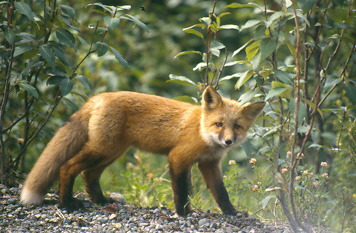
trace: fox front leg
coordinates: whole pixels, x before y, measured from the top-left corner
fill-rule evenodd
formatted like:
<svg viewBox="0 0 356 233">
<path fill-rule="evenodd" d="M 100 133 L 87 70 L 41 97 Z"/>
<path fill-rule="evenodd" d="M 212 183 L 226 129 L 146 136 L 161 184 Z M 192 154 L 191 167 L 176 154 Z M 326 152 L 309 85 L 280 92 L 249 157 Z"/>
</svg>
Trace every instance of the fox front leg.
<svg viewBox="0 0 356 233">
<path fill-rule="evenodd" d="M 187 169 L 182 170 L 184 171 L 178 171 L 172 166 L 170 166 L 170 171 L 174 200 L 177 214 L 181 216 L 186 216 L 191 210 L 189 201 L 188 196 L 190 194 L 191 184 L 191 171 L 190 167 Z"/>
<path fill-rule="evenodd" d="M 212 161 L 208 162 L 201 162 L 197 165 L 202 174 L 206 183 L 212 194 L 215 200 L 224 214 L 232 215 L 236 215 L 238 213 L 231 203 L 226 189 L 223 182 L 222 177 L 222 175 L 220 165 L 220 161 Z"/>
</svg>

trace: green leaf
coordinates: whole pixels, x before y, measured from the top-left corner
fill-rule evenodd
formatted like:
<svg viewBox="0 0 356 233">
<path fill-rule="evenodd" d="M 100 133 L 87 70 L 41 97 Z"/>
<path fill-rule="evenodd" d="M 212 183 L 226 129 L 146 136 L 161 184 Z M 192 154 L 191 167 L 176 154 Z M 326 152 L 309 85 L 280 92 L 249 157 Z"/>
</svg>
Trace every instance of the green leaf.
<svg viewBox="0 0 356 233">
<path fill-rule="evenodd" d="M 246 140 L 242 145 L 242 146 L 244 150 L 246 155 L 250 158 L 251 158 L 250 156 L 254 154 L 256 154 L 257 150 L 255 146 L 248 140 Z"/>
<path fill-rule="evenodd" d="M 72 111 L 78 111 L 79 109 L 78 105 L 76 104 L 68 98 L 64 97 L 63 99 L 66 104 L 72 109 L 74 110 Z"/>
<path fill-rule="evenodd" d="M 43 67 L 43 66 L 45 62 L 46 61 L 41 61 L 36 58 L 37 59 L 34 59 L 28 62 L 25 68 L 25 69 L 22 70 L 22 77 L 28 77 L 30 74 L 30 70 Z"/>
<path fill-rule="evenodd" d="M 304 14 L 308 13 L 312 8 L 316 2 L 316 0 L 298 0 L 298 6 L 302 9 Z"/>
<path fill-rule="evenodd" d="M 75 19 L 76 13 L 75 15 L 75 11 L 72 7 L 65 5 L 59 5 L 59 6 L 64 14 L 68 16 L 73 20 Z"/>
<path fill-rule="evenodd" d="M 278 87 L 270 90 L 265 98 L 265 101 L 267 101 L 267 100 L 280 95 L 285 91 L 286 91 L 287 88 L 285 87 Z"/>
<path fill-rule="evenodd" d="M 239 26 L 231 24 L 227 24 L 229 25 L 223 25 L 218 28 L 219 29 L 230 29 L 239 30 Z"/>
<path fill-rule="evenodd" d="M 55 68 L 55 56 L 49 47 L 50 46 L 44 45 L 42 45 L 39 49 L 41 56 L 50 64 L 53 69 Z"/>
<path fill-rule="evenodd" d="M 203 39 L 204 39 L 204 37 L 202 33 L 194 29 L 190 28 L 186 28 L 182 30 L 185 31 L 187 33 L 193 34 Z"/>
<path fill-rule="evenodd" d="M 255 26 L 261 23 L 261 21 L 259 20 L 251 20 L 247 21 L 242 27 L 241 25 L 240 31 L 242 31 L 242 30 L 250 28 Z"/>
<path fill-rule="evenodd" d="M 183 76 L 179 76 L 172 74 L 169 75 L 170 80 L 166 81 L 168 82 L 171 82 L 178 83 L 185 86 L 198 86 L 197 84 L 188 78 Z"/>
<path fill-rule="evenodd" d="M 117 6 L 116 9 L 117 10 L 121 11 L 126 10 L 131 10 L 131 5 L 125 5 L 121 6 Z"/>
<path fill-rule="evenodd" d="M 259 50 L 259 46 L 261 42 L 260 40 L 258 41 L 256 41 L 247 47 L 245 51 L 246 51 L 246 58 L 248 61 L 252 61 L 252 60 Z"/>
<path fill-rule="evenodd" d="M 337 85 L 341 83 L 343 80 L 343 79 L 333 75 L 334 76 L 332 76 L 328 78 L 327 79 L 325 84 L 323 88 L 323 92 L 326 93 L 332 89 L 330 88 L 332 88 Z"/>
<path fill-rule="evenodd" d="M 316 105 L 316 104 L 311 101 L 304 98 L 301 98 L 302 101 L 306 103 L 313 109 L 315 109 Z M 323 113 L 319 107 L 317 110 L 323 119 Z"/>
<path fill-rule="evenodd" d="M 230 8 L 243 8 L 248 7 L 246 8 L 253 7 L 258 7 L 258 5 L 252 3 L 244 4 L 236 3 L 232 3 L 228 5 L 225 7 Z"/>
<path fill-rule="evenodd" d="M 278 11 L 276 12 L 270 17 L 269 18 L 267 22 L 265 24 L 266 28 L 268 28 L 272 25 L 274 21 L 285 15 L 286 14 L 282 11 Z"/>
<path fill-rule="evenodd" d="M 200 71 L 204 68 L 206 68 L 206 64 L 207 66 L 206 62 L 201 62 L 197 64 L 193 69 L 193 71 L 199 70 Z"/>
<path fill-rule="evenodd" d="M 349 82 L 348 83 L 344 83 L 342 84 L 343 88 L 347 94 L 347 95 L 353 104 L 356 104 L 356 87 L 353 83 Z"/>
<path fill-rule="evenodd" d="M 213 48 L 211 48 L 210 51 L 214 56 L 219 57 L 220 55 L 220 50 Z"/>
<path fill-rule="evenodd" d="M 346 29 L 353 30 L 353 27 L 347 24 L 343 23 L 335 23 L 334 26 L 334 28 L 339 29 Z"/>
<path fill-rule="evenodd" d="M 196 24 L 190 27 L 189 28 L 199 27 L 203 29 L 205 28 L 205 24 Z"/>
<path fill-rule="evenodd" d="M 225 45 L 220 42 L 216 41 L 213 41 L 211 44 L 211 48 L 216 49 L 220 49 L 218 50 L 225 48 Z"/>
<path fill-rule="evenodd" d="M 5 37 L 9 44 L 12 45 L 15 43 L 15 35 L 12 29 L 12 28 L 5 27 L 4 34 Z"/>
<path fill-rule="evenodd" d="M 29 33 L 23 32 L 21 32 L 21 33 L 17 35 L 20 39 L 20 43 L 19 44 L 23 43 L 34 42 L 38 40 L 39 39 L 35 36 Z"/>
<path fill-rule="evenodd" d="M 19 85 L 20 86 L 28 92 L 29 94 L 37 99 L 39 98 L 39 95 L 35 87 L 32 86 L 28 83 L 24 81 L 22 81 L 18 83 Z"/>
<path fill-rule="evenodd" d="M 232 13 L 228 12 L 223 12 L 225 13 L 221 13 L 216 16 L 217 19 L 221 19 L 223 17 L 227 15 L 230 15 Z"/>
<path fill-rule="evenodd" d="M 262 139 L 267 138 L 267 136 L 268 136 L 272 135 L 276 133 L 280 130 L 280 126 L 279 125 L 274 127 L 269 127 L 269 128 L 266 133 L 262 135 Z"/>
<path fill-rule="evenodd" d="M 70 93 L 73 87 L 73 83 L 71 79 L 67 77 L 68 78 L 64 78 L 60 83 L 61 92 L 63 96 L 65 96 Z"/>
<path fill-rule="evenodd" d="M 279 96 L 285 98 L 289 99 L 291 98 L 291 94 L 292 90 L 291 92 L 292 87 L 289 85 L 287 85 L 278 81 L 272 81 L 271 85 L 272 89 L 283 88 L 285 88 L 285 91 L 280 94 Z"/>
<path fill-rule="evenodd" d="M 15 48 L 14 57 L 16 57 L 25 53 L 32 50 L 33 48 L 32 46 L 24 44 L 25 45 L 16 46 Z"/>
<path fill-rule="evenodd" d="M 60 85 L 61 81 L 66 78 L 63 76 L 53 76 L 51 77 L 47 80 L 46 85 Z"/>
<path fill-rule="evenodd" d="M 274 194 L 269 194 L 271 195 L 266 196 L 260 203 L 262 207 L 262 209 L 265 209 L 267 207 L 268 203 L 271 199 L 275 199 L 278 197 Z"/>
<path fill-rule="evenodd" d="M 258 92 L 258 90 L 256 89 L 252 89 L 248 91 L 240 96 L 238 101 L 240 102 L 240 106 L 241 105 L 248 102 L 252 100 Z"/>
<path fill-rule="evenodd" d="M 110 30 L 111 30 L 118 26 L 120 22 L 120 19 L 118 18 L 114 18 L 107 16 L 105 16 L 104 19 L 105 24 L 109 31 Z"/>
<path fill-rule="evenodd" d="M 67 45 L 75 49 L 76 49 L 75 44 L 75 38 L 71 32 L 65 29 L 58 29 L 60 30 L 56 31 L 56 36 L 59 42 Z"/>
<path fill-rule="evenodd" d="M 254 73 L 252 70 L 247 70 L 249 71 L 244 72 L 240 77 L 235 86 L 235 89 L 240 89 L 240 87 L 250 79 Z"/>
<path fill-rule="evenodd" d="M 202 56 L 203 56 L 201 52 L 199 51 L 184 51 L 182 52 L 181 52 L 174 57 L 175 58 L 180 57 L 178 56 L 182 56 L 188 54 L 198 54 Z"/>
<path fill-rule="evenodd" d="M 121 55 L 119 51 L 112 47 L 110 47 L 111 50 L 114 54 L 116 58 L 123 67 L 126 68 L 128 67 L 128 63 L 127 62 Z"/>
<path fill-rule="evenodd" d="M 292 79 L 290 75 L 291 74 L 285 71 L 279 70 L 275 69 L 277 70 L 274 70 L 274 72 L 278 79 L 284 83 L 287 84 L 293 85 Z"/>
<path fill-rule="evenodd" d="M 82 75 L 79 75 L 75 77 L 86 89 L 90 91 L 91 90 L 89 81 L 86 77 Z"/>
<path fill-rule="evenodd" d="M 231 61 L 233 62 L 228 62 L 223 66 L 226 67 L 233 66 L 240 63 L 239 61 Z"/>
<path fill-rule="evenodd" d="M 259 53 L 261 52 L 257 53 L 257 55 L 255 55 L 251 61 L 253 70 L 256 71 L 258 71 L 260 69 L 261 63 L 261 53 Z"/>
<path fill-rule="evenodd" d="M 296 57 L 296 49 L 292 44 L 285 40 L 283 42 L 286 44 L 289 50 L 294 57 Z"/>
<path fill-rule="evenodd" d="M 242 46 L 233 52 L 232 57 L 233 57 L 239 53 L 254 40 L 252 39 L 250 40 Z"/>
<path fill-rule="evenodd" d="M 71 69 L 71 65 L 68 60 L 65 54 L 62 49 L 56 46 L 51 46 L 52 49 L 55 54 L 62 63 L 67 67 Z"/>
<path fill-rule="evenodd" d="M 108 51 L 109 47 L 107 44 L 100 42 L 96 42 L 97 52 L 99 57 L 104 55 Z"/>
<path fill-rule="evenodd" d="M 199 19 L 200 22 L 204 22 L 206 25 L 210 25 L 211 24 L 211 20 L 210 17 L 203 17 Z M 191 26 L 194 27 L 194 26 L 195 25 Z"/>
<path fill-rule="evenodd" d="M 143 23 L 138 19 L 135 17 L 131 15 L 126 14 L 125 16 L 129 17 L 131 21 L 135 22 L 139 27 L 143 29 L 147 32 L 149 32 L 149 28 Z"/>
<path fill-rule="evenodd" d="M 16 2 L 15 0 L 14 4 L 15 8 L 23 14 L 27 16 L 28 19 L 37 24 L 37 22 L 35 20 L 34 15 L 29 5 L 23 2 Z"/>
<path fill-rule="evenodd" d="M 275 39 L 269 37 L 261 40 L 260 46 L 261 56 L 261 61 L 263 61 L 265 59 L 274 52 L 277 46 L 277 43 Z"/>
<path fill-rule="evenodd" d="M 107 11 L 111 13 L 109 14 L 113 14 L 113 12 L 114 10 L 110 7 L 99 2 L 95 2 L 97 3 L 89 4 L 87 5 L 90 6 L 97 6 L 101 7 Z"/>
</svg>

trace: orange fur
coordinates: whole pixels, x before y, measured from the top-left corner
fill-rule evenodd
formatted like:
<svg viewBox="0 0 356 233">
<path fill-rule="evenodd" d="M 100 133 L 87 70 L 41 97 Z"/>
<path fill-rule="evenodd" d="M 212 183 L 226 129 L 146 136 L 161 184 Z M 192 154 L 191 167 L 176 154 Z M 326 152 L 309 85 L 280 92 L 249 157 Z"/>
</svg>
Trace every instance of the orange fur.
<svg viewBox="0 0 356 233">
<path fill-rule="evenodd" d="M 93 97 L 61 127 L 47 146 L 35 165 L 25 182 L 21 197 L 22 204 L 40 204 L 45 194 L 55 179 L 59 176 L 60 188 L 60 205 L 70 208 L 77 208 L 82 205 L 72 197 L 74 179 L 81 171 L 88 194 L 94 202 L 103 203 L 108 201 L 102 193 L 99 182 L 101 174 L 106 167 L 122 155 L 129 147 L 133 146 L 143 150 L 157 153 L 168 154 L 174 197 L 177 213 L 181 215 L 187 214 L 190 210 L 188 198 L 190 182 L 190 170 L 193 163 L 198 163 L 205 180 L 218 204 L 224 213 L 235 215 L 236 211 L 230 202 L 222 180 L 220 161 L 228 149 L 241 143 L 246 137 L 246 133 L 264 107 L 265 102 L 248 103 L 241 106 L 237 101 L 221 97 L 213 88 L 209 87 L 203 93 L 202 106 L 194 105 L 157 96 L 128 92 L 103 93 Z"/>
</svg>

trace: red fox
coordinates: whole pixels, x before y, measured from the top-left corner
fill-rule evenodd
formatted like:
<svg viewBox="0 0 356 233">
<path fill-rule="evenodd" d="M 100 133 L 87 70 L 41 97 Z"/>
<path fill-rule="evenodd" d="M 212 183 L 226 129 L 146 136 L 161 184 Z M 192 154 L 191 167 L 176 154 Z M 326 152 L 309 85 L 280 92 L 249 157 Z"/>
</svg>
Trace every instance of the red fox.
<svg viewBox="0 0 356 233">
<path fill-rule="evenodd" d="M 73 182 L 81 171 L 87 192 L 94 203 L 104 203 L 113 201 L 104 196 L 100 187 L 99 180 L 104 169 L 123 154 L 131 146 L 150 152 L 168 154 L 168 158 L 174 199 L 177 214 L 184 216 L 191 211 L 188 198 L 191 182 L 191 168 L 194 163 L 198 163 L 198 167 L 208 187 L 223 213 L 235 216 L 237 212 L 230 201 L 225 187 L 223 183 L 220 162 L 229 148 L 239 145 L 246 137 L 247 131 L 252 125 L 264 107 L 266 102 L 245 103 L 241 106 L 237 101 L 222 97 L 210 85 L 203 93 L 201 106 L 169 99 L 157 96 L 124 91 L 109 93 L 102 93 L 91 98 L 60 128 L 46 147 L 26 179 L 21 195 L 21 203 L 26 204 L 41 204 L 46 193 L 54 181 L 59 177 L 60 205 L 69 209 L 81 208 L 83 203 L 73 197 Z"/>
</svg>

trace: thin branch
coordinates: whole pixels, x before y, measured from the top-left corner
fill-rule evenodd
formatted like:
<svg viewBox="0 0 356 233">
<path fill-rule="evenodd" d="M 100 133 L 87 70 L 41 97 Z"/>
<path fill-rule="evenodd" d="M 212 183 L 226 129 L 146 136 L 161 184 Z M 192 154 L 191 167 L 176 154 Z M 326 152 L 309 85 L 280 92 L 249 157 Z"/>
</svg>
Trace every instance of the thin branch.
<svg viewBox="0 0 356 233">
<path fill-rule="evenodd" d="M 316 48 L 318 44 L 320 35 L 322 31 L 324 24 L 323 25 L 325 17 L 327 11 L 327 7 L 324 11 L 324 13 L 322 19 L 320 23 L 320 27 L 318 33 L 316 37 L 316 39 L 314 43 L 314 45 L 312 49 L 312 50 L 307 58 L 308 61 Z M 330 3 L 330 0 L 329 1 Z"/>
<path fill-rule="evenodd" d="M 214 84 L 214 89 L 216 89 L 219 82 L 224 68 L 229 54 L 229 51 L 227 51 L 225 59 L 219 71 L 218 77 L 217 77 L 215 85 Z"/>
<path fill-rule="evenodd" d="M 43 128 L 46 125 L 53 113 L 58 104 L 63 97 L 64 96 L 60 96 L 57 98 L 55 98 L 53 106 L 49 108 L 45 114 L 48 117 L 42 122 L 41 126 L 39 122 L 39 124 L 37 127 L 37 129 L 31 136 L 28 140 L 26 144 L 24 144 L 24 145 L 18 156 L 13 160 L 11 164 L 8 165 L 8 167 L 10 167 L 16 163 L 21 157 L 28 145 L 36 138 L 38 134 Z"/>
<path fill-rule="evenodd" d="M 297 33 L 296 44 L 296 62 L 295 60 L 296 68 L 296 95 L 295 106 L 294 119 L 295 123 L 294 128 L 294 139 L 291 151 L 292 153 L 291 158 L 292 168 L 290 171 L 289 194 L 290 203 L 292 211 L 294 218 L 297 223 L 299 227 L 301 227 L 304 231 L 309 232 L 309 230 L 304 226 L 300 220 L 297 212 L 295 207 L 294 198 L 294 186 L 295 168 L 297 161 L 295 153 L 295 149 L 297 144 L 298 136 L 298 127 L 299 121 L 298 123 L 299 110 L 300 98 L 301 86 L 300 81 L 301 73 L 300 58 L 301 54 L 300 43 L 300 32 L 298 16 L 297 15 L 295 2 L 296 1 L 292 0 L 293 6 L 294 17 L 296 28 Z"/>
<path fill-rule="evenodd" d="M 209 84 L 208 81 L 209 69 L 210 51 L 211 40 L 211 36 L 212 30 L 211 32 L 210 24 L 207 29 L 207 34 L 206 51 L 206 73 L 204 83 L 204 88 Z M 212 11 L 209 16 L 212 23 L 214 13 L 217 0 L 214 0 L 213 8 Z"/>
<path fill-rule="evenodd" d="M 312 128 L 314 122 L 315 116 L 318 110 L 326 99 L 333 91 L 337 86 L 344 82 L 344 78 L 343 81 L 339 83 L 334 84 L 334 85 L 323 98 L 319 103 L 317 103 L 315 108 L 312 113 L 311 120 L 308 130 L 305 136 L 300 149 L 300 154 L 303 153 L 306 143 L 310 135 Z M 353 47 L 349 56 L 347 60 L 344 65 L 340 75 L 340 77 L 343 76 L 346 69 L 354 52 L 355 52 L 355 48 L 356 42 L 354 42 Z M 295 163 L 294 166 L 295 168 Z"/>
<path fill-rule="evenodd" d="M 5 85 L 3 98 L 1 103 L 0 112 L 0 135 L 1 157 L 1 164 L 2 162 L 1 171 L 1 183 L 4 183 L 6 179 L 6 161 L 5 142 L 3 136 L 3 126 L 5 111 L 6 106 L 8 101 L 10 91 L 10 84 L 11 72 L 13 64 L 14 53 L 15 49 L 15 45 L 13 43 L 11 46 L 10 52 L 10 56 L 8 60 L 7 73 L 6 71 Z M 8 27 L 10 28 L 12 24 L 12 14 L 14 10 L 14 8 L 11 4 L 8 9 Z"/>
<path fill-rule="evenodd" d="M 82 60 L 81 60 L 73 70 L 72 75 L 73 77 L 73 75 L 79 67 L 90 54 L 95 52 L 97 50 L 92 50 L 93 45 L 94 41 L 94 37 L 98 27 L 98 22 L 97 22 L 92 38 L 92 39 L 89 50 Z"/>
</svg>

